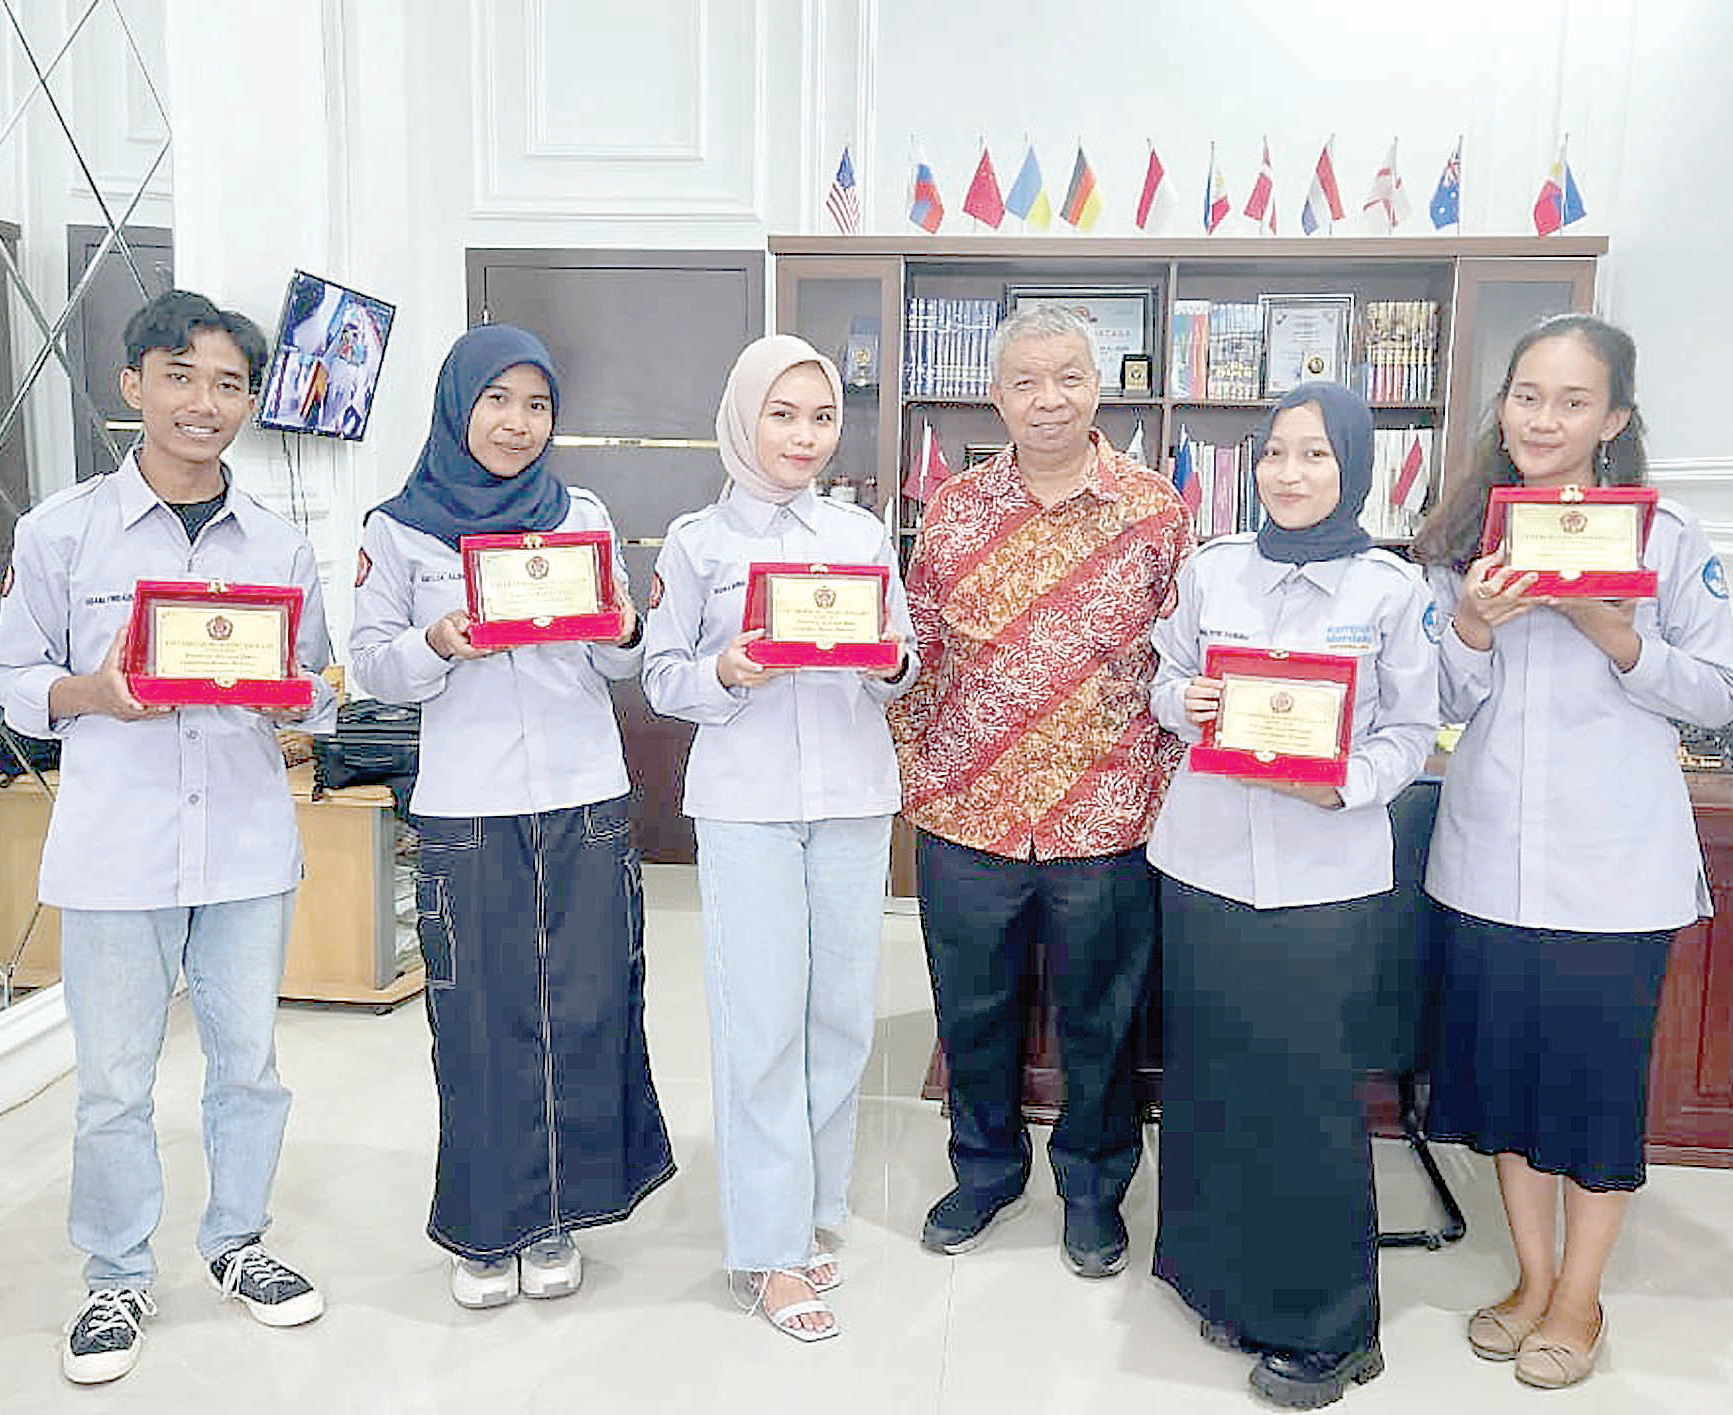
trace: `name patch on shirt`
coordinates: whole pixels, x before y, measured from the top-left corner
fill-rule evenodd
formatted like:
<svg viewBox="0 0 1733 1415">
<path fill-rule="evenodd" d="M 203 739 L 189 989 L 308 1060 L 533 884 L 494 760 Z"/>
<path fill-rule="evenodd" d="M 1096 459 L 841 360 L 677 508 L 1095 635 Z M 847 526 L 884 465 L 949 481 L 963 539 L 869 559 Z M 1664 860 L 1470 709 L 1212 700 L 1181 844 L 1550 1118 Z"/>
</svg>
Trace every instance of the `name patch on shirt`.
<svg viewBox="0 0 1733 1415">
<path fill-rule="evenodd" d="M 1729 596 L 1727 579 L 1723 565 L 1718 557 L 1712 555 L 1704 567 L 1702 573 L 1703 582 L 1711 594 L 1720 599 L 1727 600 Z"/>
<path fill-rule="evenodd" d="M 1248 632 L 1219 628 L 1200 624 L 1199 634 L 1201 639 L 1208 641 L 1247 643 L 1252 642 L 1253 636 Z"/>
<path fill-rule="evenodd" d="M 1376 627 L 1371 624 L 1343 624 L 1326 626 L 1326 647 L 1331 650 L 1371 650 L 1377 647 Z"/>
<path fill-rule="evenodd" d="M 117 603 L 131 603 L 134 593 L 130 590 L 102 594 L 86 596 L 83 602 L 88 607 Z"/>
<path fill-rule="evenodd" d="M 744 578 L 714 586 L 711 591 L 712 595 L 718 595 L 745 588 L 746 582 Z"/>
<path fill-rule="evenodd" d="M 462 581 L 464 577 L 462 571 L 424 571 L 418 577 L 420 583 L 442 583 L 458 581 Z"/>
</svg>

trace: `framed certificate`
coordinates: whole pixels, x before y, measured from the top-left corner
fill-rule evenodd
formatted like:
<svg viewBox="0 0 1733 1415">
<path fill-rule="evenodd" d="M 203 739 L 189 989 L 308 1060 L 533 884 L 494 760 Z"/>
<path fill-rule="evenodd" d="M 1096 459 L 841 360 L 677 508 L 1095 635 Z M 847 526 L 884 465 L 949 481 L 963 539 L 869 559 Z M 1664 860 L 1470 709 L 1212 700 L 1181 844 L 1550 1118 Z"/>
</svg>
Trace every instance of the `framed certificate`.
<svg viewBox="0 0 1733 1415">
<path fill-rule="evenodd" d="M 293 652 L 302 606 L 302 592 L 298 587 L 234 584 L 223 581 L 141 581 L 136 583 L 121 664 L 130 689 L 140 702 L 154 706 L 228 705 L 262 709 L 305 709 L 312 704 L 311 680 L 293 672 Z"/>
<path fill-rule="evenodd" d="M 883 565 L 836 565 L 754 561 L 749 567 L 743 630 L 763 629 L 765 637 L 748 646 L 747 654 L 762 665 L 777 666 L 884 669 L 894 667 L 902 656 L 902 644 L 884 635 L 890 570 Z"/>
<path fill-rule="evenodd" d="M 469 639 L 479 648 L 503 648 L 544 642 L 611 641 L 618 639 L 625 622 L 614 584 L 611 538 L 606 531 L 550 532 L 465 536 L 459 539 L 471 625 Z"/>
<path fill-rule="evenodd" d="M 1278 294 L 1259 297 L 1263 312 L 1265 352 L 1263 388 L 1264 397 L 1279 397 L 1303 382 L 1323 380 L 1347 384 L 1354 318 L 1354 295 L 1294 295 Z"/>
<path fill-rule="evenodd" d="M 1105 399 L 1127 396 L 1123 381 L 1123 361 L 1127 355 L 1144 356 L 1149 349 L 1154 293 L 1150 288 L 1134 287 L 1122 288 L 1027 286 L 1008 286 L 1006 293 L 1007 318 L 1030 304 L 1057 304 L 1073 311 L 1090 325 L 1095 338 L 1099 360 L 1100 393 Z M 1149 397 L 1147 387 L 1137 396 Z"/>
<path fill-rule="evenodd" d="M 1205 655 L 1204 675 L 1222 679 L 1222 697 L 1218 717 L 1204 728 L 1203 741 L 1190 749 L 1189 762 L 1194 771 L 1253 779 L 1341 786 L 1345 779 L 1351 736 L 1357 661 L 1352 656 L 1212 646 Z"/>
<path fill-rule="evenodd" d="M 1491 490 L 1480 552 L 1488 555 L 1504 546 L 1511 568 L 1538 573 L 1528 595 L 1616 599 L 1654 597 L 1658 589 L 1658 573 L 1643 566 L 1642 559 L 1659 494 L 1654 487 L 1566 487 L 1548 490 L 1498 486 Z"/>
</svg>

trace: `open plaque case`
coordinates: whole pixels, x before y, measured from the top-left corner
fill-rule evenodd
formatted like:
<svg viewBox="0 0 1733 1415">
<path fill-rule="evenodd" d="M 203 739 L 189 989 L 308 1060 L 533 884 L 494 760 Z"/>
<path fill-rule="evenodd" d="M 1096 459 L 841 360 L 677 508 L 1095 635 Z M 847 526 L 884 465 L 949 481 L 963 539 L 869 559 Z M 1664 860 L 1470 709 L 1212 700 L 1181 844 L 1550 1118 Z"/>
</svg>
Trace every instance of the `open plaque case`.
<svg viewBox="0 0 1733 1415">
<path fill-rule="evenodd" d="M 150 706 L 228 705 L 267 710 L 305 710 L 312 702 L 311 680 L 294 672 L 293 654 L 304 597 L 299 587 L 237 584 L 221 581 L 140 581 L 135 584 L 132 611 L 122 655 L 122 670 L 136 699 Z"/>
<path fill-rule="evenodd" d="M 1657 593 L 1658 573 L 1643 566 L 1642 559 L 1658 498 L 1655 488 L 1642 486 L 1582 487 L 1572 485 L 1550 490 L 1500 486 L 1491 489 L 1480 554 L 1484 556 L 1507 546 L 1506 562 L 1514 569 L 1536 572 L 1538 578 L 1526 594 L 1536 596 L 1620 599 L 1653 597 Z"/>
<path fill-rule="evenodd" d="M 464 536 L 459 539 L 470 619 L 469 639 L 477 648 L 498 648 L 550 642 L 616 641 L 625 624 L 614 581 L 612 540 L 606 531 L 545 532 Z"/>
<path fill-rule="evenodd" d="M 1219 717 L 1204 726 L 1202 742 L 1190 748 L 1189 761 L 1193 771 L 1262 780 L 1342 786 L 1351 742 L 1357 660 L 1351 656 L 1216 646 L 1207 649 L 1203 675 L 1224 681 Z"/>
<path fill-rule="evenodd" d="M 884 565 L 754 562 L 749 566 L 743 630 L 764 630 L 766 636 L 748 646 L 746 653 L 758 663 L 771 666 L 877 669 L 894 668 L 901 658 L 902 645 L 885 637 L 889 571 Z"/>
</svg>

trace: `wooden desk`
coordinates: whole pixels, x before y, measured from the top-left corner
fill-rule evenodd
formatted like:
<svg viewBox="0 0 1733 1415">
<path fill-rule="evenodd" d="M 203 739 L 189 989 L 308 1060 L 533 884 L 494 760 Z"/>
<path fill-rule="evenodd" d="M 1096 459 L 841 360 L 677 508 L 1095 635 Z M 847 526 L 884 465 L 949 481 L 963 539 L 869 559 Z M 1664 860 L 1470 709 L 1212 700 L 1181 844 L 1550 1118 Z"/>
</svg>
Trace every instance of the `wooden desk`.
<svg viewBox="0 0 1733 1415">
<path fill-rule="evenodd" d="M 407 972 L 397 973 L 393 866 L 396 834 L 390 791 L 376 786 L 345 788 L 312 802 L 312 764 L 304 764 L 288 772 L 306 859 L 306 876 L 299 891 L 280 994 L 281 998 L 390 1006 L 411 997 L 424 986 L 424 971 L 418 958 Z M 9 956 L 35 903 L 40 856 L 51 805 L 33 779 L 21 778 L 0 791 L 0 963 Z M 43 987 L 59 980 L 59 929 L 58 910 L 44 908 L 14 978 L 19 987 Z"/>
</svg>

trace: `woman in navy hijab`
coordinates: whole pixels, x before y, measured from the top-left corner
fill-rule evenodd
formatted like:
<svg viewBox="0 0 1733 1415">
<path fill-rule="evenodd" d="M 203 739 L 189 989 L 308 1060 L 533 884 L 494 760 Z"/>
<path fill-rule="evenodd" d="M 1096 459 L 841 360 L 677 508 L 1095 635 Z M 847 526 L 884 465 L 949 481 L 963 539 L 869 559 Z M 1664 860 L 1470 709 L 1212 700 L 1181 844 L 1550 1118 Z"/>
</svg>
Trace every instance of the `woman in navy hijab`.
<svg viewBox="0 0 1733 1415">
<path fill-rule="evenodd" d="M 419 770 L 410 808 L 420 847 L 415 893 L 441 1122 L 429 1237 L 452 1255 L 451 1292 L 460 1306 L 483 1307 L 574 1292 L 582 1276 L 573 1230 L 621 1220 L 674 1170 L 643 1037 L 642 879 L 627 820 L 628 782 L 608 682 L 639 673 L 642 634 L 622 581 L 615 586 L 625 617 L 617 643 L 559 642 L 489 650 L 472 642 L 459 547 L 463 535 L 613 529 L 606 510 L 592 493 L 560 484 L 547 464 L 559 393 L 551 356 L 535 336 L 507 326 L 481 326 L 456 341 L 439 374 L 430 433 L 404 490 L 371 513 L 363 532 L 350 650 L 356 680 L 382 700 L 422 705 Z"/>
</svg>

